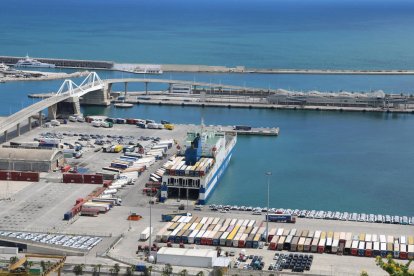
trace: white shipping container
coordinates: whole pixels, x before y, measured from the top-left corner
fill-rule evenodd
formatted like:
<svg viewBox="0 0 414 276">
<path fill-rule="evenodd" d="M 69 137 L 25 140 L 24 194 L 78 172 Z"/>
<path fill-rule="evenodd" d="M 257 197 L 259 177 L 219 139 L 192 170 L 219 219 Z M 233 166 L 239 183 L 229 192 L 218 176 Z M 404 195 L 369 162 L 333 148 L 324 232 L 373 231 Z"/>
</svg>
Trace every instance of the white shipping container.
<svg viewBox="0 0 414 276">
<path fill-rule="evenodd" d="M 18 248 L 16 247 L 5 247 L 1 246 L 0 249 L 0 254 L 6 254 L 17 255 L 18 253 Z"/>
<path fill-rule="evenodd" d="M 153 228 L 148 227 L 146 228 L 141 232 L 140 236 L 140 240 L 142 241 L 147 240 L 152 233 L 153 232 Z"/>
</svg>

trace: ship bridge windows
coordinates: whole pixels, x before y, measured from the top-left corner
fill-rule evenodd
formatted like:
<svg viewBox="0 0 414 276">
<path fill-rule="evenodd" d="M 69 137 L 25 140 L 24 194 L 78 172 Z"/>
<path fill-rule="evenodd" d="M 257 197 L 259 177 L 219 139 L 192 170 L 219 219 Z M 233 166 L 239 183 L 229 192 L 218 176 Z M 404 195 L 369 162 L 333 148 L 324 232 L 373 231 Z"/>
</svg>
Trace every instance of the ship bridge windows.
<svg viewBox="0 0 414 276">
<path fill-rule="evenodd" d="M 175 186 L 186 187 L 199 188 L 200 186 L 200 179 L 184 178 L 169 178 L 168 181 L 168 186 Z"/>
</svg>

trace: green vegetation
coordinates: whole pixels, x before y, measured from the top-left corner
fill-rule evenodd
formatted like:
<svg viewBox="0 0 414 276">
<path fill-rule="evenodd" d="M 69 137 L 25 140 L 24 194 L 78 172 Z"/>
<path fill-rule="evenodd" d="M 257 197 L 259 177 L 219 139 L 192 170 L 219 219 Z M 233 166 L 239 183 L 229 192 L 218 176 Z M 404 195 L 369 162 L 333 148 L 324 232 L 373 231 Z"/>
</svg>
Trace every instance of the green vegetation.
<svg viewBox="0 0 414 276">
<path fill-rule="evenodd" d="M 386 259 L 387 259 L 386 263 L 379 255 L 376 259 L 376 264 L 389 274 L 389 275 L 394 276 L 414 276 L 414 270 L 410 269 L 409 268 L 412 261 L 412 260 L 409 261 L 405 264 L 399 263 L 394 260 L 391 255 L 388 255 Z"/>
<path fill-rule="evenodd" d="M 135 270 L 135 266 L 132 265 L 126 268 L 126 274 L 124 275 L 128 276 L 132 276 L 133 275 Z"/>
<path fill-rule="evenodd" d="M 84 264 L 77 264 L 79 265 L 75 265 L 73 268 L 73 271 L 75 275 L 81 275 L 83 274 L 83 270 L 85 266 Z"/>
<path fill-rule="evenodd" d="M 163 269 L 162 274 L 164 276 L 168 276 L 172 274 L 173 269 L 171 265 L 172 264 L 166 264 Z"/>
</svg>

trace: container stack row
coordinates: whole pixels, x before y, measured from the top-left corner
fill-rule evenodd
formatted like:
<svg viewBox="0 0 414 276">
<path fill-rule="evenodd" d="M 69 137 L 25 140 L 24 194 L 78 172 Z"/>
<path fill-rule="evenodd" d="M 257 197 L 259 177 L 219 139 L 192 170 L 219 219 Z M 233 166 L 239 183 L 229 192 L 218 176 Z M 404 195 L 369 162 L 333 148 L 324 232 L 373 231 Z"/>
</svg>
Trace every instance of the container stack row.
<svg viewBox="0 0 414 276">
<path fill-rule="evenodd" d="M 244 248 L 257 248 L 263 240 L 265 231 L 265 227 L 257 225 L 255 220 L 251 220 L 211 217 L 175 216 L 172 221 L 168 222 L 156 235 L 156 241 L 161 242 L 182 243 L 218 246 L 224 246 Z"/>
<path fill-rule="evenodd" d="M 194 177 L 203 176 L 207 174 L 214 163 L 214 159 L 212 158 L 202 158 L 197 162 L 196 162 L 194 166 L 189 166 L 185 164 L 185 158 L 182 156 L 178 156 L 173 159 L 166 166 L 167 174 L 170 175 L 175 176 L 173 175 L 182 176 L 192 176 Z"/>
<path fill-rule="evenodd" d="M 270 241 L 269 250 L 287 250 L 293 252 L 333 253 L 332 254 L 372 257 L 380 256 L 385 257 L 390 254 L 395 258 L 405 259 L 410 258 L 414 258 L 414 240 L 413 236 L 397 236 L 370 234 L 365 233 L 355 234 L 348 232 L 317 231 L 277 228 L 269 229 L 268 241 Z"/>
</svg>

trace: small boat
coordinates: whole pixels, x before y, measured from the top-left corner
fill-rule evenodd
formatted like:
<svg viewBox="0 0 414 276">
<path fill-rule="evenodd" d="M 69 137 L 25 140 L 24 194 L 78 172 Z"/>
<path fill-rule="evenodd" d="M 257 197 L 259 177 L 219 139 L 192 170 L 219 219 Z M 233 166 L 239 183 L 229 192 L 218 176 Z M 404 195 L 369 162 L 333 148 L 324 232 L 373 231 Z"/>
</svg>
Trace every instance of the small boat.
<svg viewBox="0 0 414 276">
<path fill-rule="evenodd" d="M 133 107 L 133 104 L 127 103 L 115 103 L 114 106 L 118 108 L 129 108 Z"/>
</svg>

